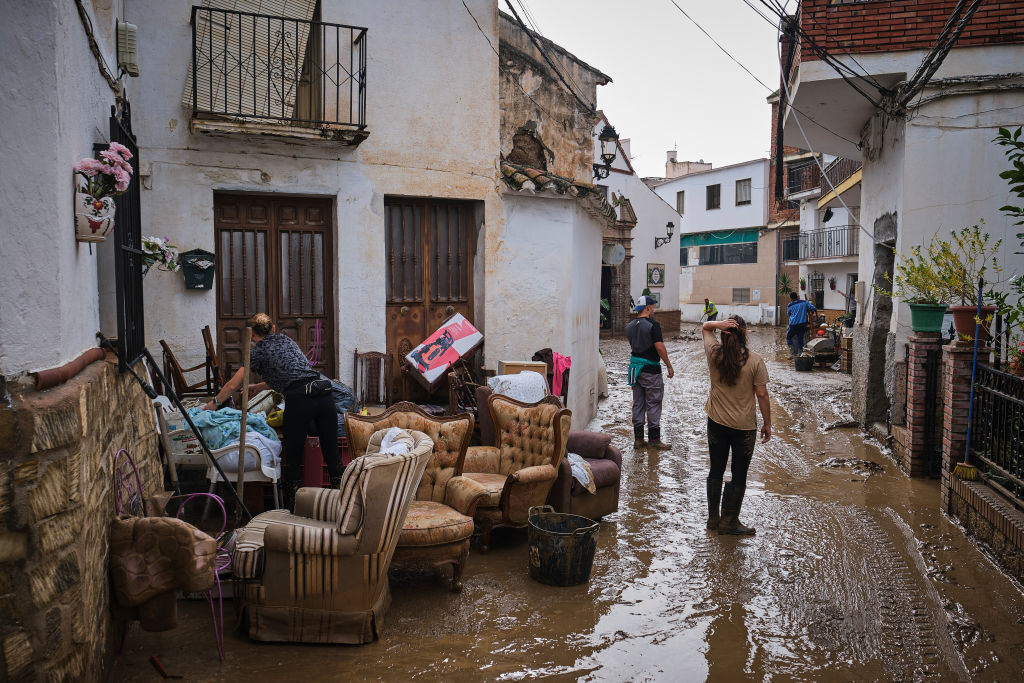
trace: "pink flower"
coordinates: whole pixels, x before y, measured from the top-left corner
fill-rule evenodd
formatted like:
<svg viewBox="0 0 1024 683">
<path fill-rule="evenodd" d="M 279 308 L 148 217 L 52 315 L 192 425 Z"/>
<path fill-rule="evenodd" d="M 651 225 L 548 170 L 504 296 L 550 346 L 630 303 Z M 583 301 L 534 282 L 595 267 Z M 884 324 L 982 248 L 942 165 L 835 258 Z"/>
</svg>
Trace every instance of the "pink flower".
<svg viewBox="0 0 1024 683">
<path fill-rule="evenodd" d="M 127 190 L 130 182 L 130 173 L 119 167 L 115 167 L 113 170 L 113 175 L 115 179 L 115 188 L 117 192 L 123 192 Z"/>
<path fill-rule="evenodd" d="M 106 173 L 107 166 L 102 162 L 93 158 L 86 158 L 81 160 L 72 167 L 74 171 L 88 177 L 93 177 L 98 173 Z"/>
<path fill-rule="evenodd" d="M 113 168 L 127 170 L 130 174 L 131 170 L 130 165 L 116 153 L 110 150 L 104 150 L 100 152 L 100 156 Z"/>
<path fill-rule="evenodd" d="M 130 160 L 133 156 L 131 152 L 123 145 L 119 143 L 115 142 L 110 142 L 109 149 L 117 153 L 126 161 Z"/>
</svg>

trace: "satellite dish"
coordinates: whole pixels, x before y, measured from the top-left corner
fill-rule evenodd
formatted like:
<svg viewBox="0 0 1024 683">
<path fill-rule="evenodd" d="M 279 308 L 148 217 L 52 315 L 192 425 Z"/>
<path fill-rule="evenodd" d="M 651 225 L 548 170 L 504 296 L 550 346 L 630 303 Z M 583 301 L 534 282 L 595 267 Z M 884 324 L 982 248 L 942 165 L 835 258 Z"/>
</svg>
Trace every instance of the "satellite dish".
<svg viewBox="0 0 1024 683">
<path fill-rule="evenodd" d="M 615 266 L 622 264 L 625 258 L 625 248 L 619 243 L 610 243 L 604 245 L 602 251 L 602 262 L 604 265 Z"/>
</svg>

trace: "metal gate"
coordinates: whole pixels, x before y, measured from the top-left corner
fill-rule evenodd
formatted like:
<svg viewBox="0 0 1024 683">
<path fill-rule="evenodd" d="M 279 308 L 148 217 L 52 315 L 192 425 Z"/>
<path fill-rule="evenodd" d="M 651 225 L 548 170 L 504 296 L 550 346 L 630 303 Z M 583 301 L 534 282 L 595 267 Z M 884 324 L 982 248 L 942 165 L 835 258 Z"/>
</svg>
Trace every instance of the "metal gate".
<svg viewBox="0 0 1024 683">
<path fill-rule="evenodd" d="M 115 256 L 116 299 L 119 354 L 122 372 L 141 357 L 145 349 L 143 282 L 143 264 L 139 170 L 139 152 L 135 136 L 132 132 L 130 106 L 128 102 L 124 100 L 119 117 L 115 107 L 111 106 L 110 127 L 110 140 L 124 145 L 131 153 L 132 176 L 127 191 L 115 197 L 116 217 L 114 233 Z"/>
</svg>

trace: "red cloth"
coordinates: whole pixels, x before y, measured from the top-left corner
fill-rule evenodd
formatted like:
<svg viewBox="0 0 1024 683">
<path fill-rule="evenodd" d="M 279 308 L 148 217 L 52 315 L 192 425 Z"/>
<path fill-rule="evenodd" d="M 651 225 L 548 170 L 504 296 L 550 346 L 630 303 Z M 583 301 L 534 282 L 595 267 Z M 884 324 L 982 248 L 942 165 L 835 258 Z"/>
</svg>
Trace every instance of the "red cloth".
<svg viewBox="0 0 1024 683">
<path fill-rule="evenodd" d="M 552 384 L 552 393 L 556 396 L 562 396 L 562 381 L 564 370 L 571 368 L 571 357 L 567 356 L 563 356 L 553 351 L 552 356 L 553 371 Z"/>
</svg>

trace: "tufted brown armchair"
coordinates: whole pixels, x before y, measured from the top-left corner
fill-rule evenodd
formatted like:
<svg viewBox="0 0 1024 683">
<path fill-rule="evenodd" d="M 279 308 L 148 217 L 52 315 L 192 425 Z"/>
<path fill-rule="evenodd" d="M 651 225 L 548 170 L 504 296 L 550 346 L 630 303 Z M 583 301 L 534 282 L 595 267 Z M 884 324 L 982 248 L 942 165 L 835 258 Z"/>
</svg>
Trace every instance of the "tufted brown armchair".
<svg viewBox="0 0 1024 683">
<path fill-rule="evenodd" d="M 453 569 L 450 587 L 454 592 L 462 589 L 461 579 L 470 548 L 470 540 L 474 530 L 473 517 L 478 503 L 486 494 L 486 489 L 481 485 L 460 475 L 474 423 L 473 416 L 467 413 L 449 417 L 432 417 L 411 402 L 399 402 L 376 416 L 361 416 L 351 413 L 346 414 L 346 431 L 353 457 L 363 456 L 372 433 L 394 427 L 423 432 L 434 441 L 434 450 L 421 479 L 401 532 L 392 562 L 393 567 L 428 567 L 439 568 L 451 563 Z"/>
<path fill-rule="evenodd" d="M 491 394 L 486 401 L 495 434 L 495 445 L 469 448 L 463 468 L 463 476 L 480 484 L 486 489 L 486 495 L 477 507 L 475 518 L 481 534 L 481 550 L 487 551 L 492 529 L 497 526 L 523 527 L 528 523 L 528 511 L 531 506 L 543 505 L 557 477 L 559 465 L 565 454 L 572 412 L 562 407 L 558 398 L 549 396 L 536 403 L 528 404 L 500 395 Z"/>
</svg>

